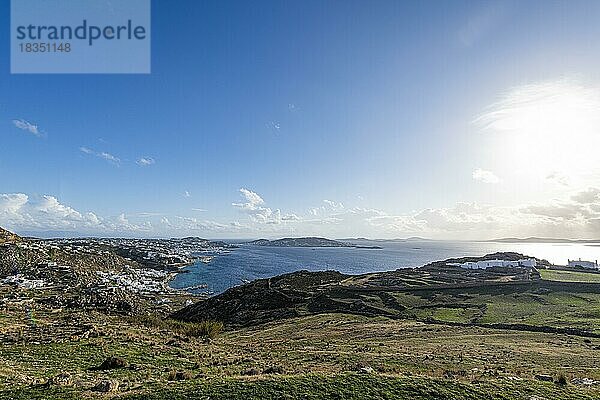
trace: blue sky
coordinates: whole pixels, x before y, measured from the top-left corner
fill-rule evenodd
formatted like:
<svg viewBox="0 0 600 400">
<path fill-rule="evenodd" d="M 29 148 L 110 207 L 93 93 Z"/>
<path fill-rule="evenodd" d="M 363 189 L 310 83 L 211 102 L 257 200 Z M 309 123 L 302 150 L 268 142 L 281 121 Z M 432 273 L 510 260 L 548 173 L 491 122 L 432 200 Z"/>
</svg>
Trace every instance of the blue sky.
<svg viewBox="0 0 600 400">
<path fill-rule="evenodd" d="M 288 235 L 466 238 L 534 235 L 600 238 L 597 162 L 584 150 L 580 169 L 562 161 L 574 137 L 577 151 L 596 145 L 600 55 L 597 44 L 600 2 L 523 2 L 275 1 L 247 2 L 152 1 L 152 74 L 144 75 L 10 75 L 9 1 L 1 2 L 0 65 L 0 194 L 0 224 L 20 232 L 58 232 L 128 236 L 274 237 Z M 537 118 L 536 110 L 550 110 L 549 127 L 545 116 Z M 591 202 L 575 200 L 590 192 Z"/>
</svg>

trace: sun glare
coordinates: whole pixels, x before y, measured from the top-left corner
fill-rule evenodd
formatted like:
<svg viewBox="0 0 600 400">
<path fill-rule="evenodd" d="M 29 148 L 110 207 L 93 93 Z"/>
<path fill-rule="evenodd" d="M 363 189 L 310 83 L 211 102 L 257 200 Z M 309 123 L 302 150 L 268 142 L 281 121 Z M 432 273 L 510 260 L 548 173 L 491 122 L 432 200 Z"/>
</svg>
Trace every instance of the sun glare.
<svg viewBox="0 0 600 400">
<path fill-rule="evenodd" d="M 600 143 L 600 92 L 597 88 L 587 87 L 573 81 L 559 81 L 547 83 L 527 85 L 510 90 L 501 100 L 494 104 L 482 115 L 475 120 L 477 124 L 500 135 L 501 152 L 503 159 L 512 165 L 521 165 L 531 172 L 544 174 L 557 170 L 570 176 L 586 173 L 597 168 L 596 152 Z"/>
</svg>

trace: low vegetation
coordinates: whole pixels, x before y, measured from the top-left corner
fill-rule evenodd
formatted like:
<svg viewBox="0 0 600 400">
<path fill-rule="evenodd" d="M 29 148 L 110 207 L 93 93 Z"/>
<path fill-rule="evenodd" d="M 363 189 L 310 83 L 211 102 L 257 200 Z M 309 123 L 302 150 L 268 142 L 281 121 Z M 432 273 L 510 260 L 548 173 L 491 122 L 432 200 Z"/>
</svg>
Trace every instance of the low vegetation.
<svg viewBox="0 0 600 400">
<path fill-rule="evenodd" d="M 556 270 L 544 269 L 540 271 L 542 279 L 554 281 L 570 282 L 591 283 L 600 283 L 600 273 L 592 272 L 578 271 Z"/>
<path fill-rule="evenodd" d="M 296 398 L 319 399 L 335 398 L 488 399 L 590 399 L 600 397 L 600 391 L 595 384 L 581 384 L 600 380 L 600 351 L 600 340 L 535 332 L 508 331 L 485 328 L 452 326 L 339 314 L 324 314 L 293 319 L 225 332 L 209 342 L 151 325 L 135 324 L 121 317 L 93 316 L 100 335 L 96 337 L 69 338 L 37 342 L 29 340 L 0 346 L 0 399 L 63 399 L 78 398 L 173 399 L 233 399 Z M 56 316 L 40 311 L 38 327 L 45 326 Z M 119 368 L 97 368 L 112 359 L 126 360 L 118 363 Z M 23 323 L 17 316 L 12 315 L 6 325 Z M 81 316 L 69 313 L 68 319 L 77 322 Z M 112 389 L 103 382 L 119 382 Z M 26 333 L 34 328 L 24 325 Z M 539 378 L 548 376 L 549 382 Z"/>
<path fill-rule="evenodd" d="M 301 272 L 261 281 L 235 289 L 165 318 L 154 312 L 124 313 L 95 308 L 67 307 L 46 299 L 57 294 L 49 289 L 38 290 L 0 286 L 0 399 L 263 399 L 267 398 L 310 399 L 517 399 L 600 399 L 600 285 L 592 282 L 577 283 L 542 279 L 532 271 L 467 271 L 435 263 L 428 268 L 352 277 L 331 271 L 319 273 Z M 157 303 L 168 307 L 179 302 L 158 302 L 147 296 L 144 301 L 154 308 Z"/>
<path fill-rule="evenodd" d="M 132 317 L 132 321 L 140 323 L 145 326 L 166 330 L 175 333 L 190 337 L 205 338 L 215 339 L 223 330 L 223 323 L 216 321 L 185 322 L 167 318 L 163 318 L 153 315 L 144 315 L 146 316 Z"/>
</svg>

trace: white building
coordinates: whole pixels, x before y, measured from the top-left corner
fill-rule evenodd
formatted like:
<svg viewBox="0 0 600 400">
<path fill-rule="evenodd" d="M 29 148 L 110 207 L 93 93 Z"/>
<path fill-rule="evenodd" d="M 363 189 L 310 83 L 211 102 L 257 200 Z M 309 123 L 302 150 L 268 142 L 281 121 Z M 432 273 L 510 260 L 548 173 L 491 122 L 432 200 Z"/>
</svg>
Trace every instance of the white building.
<svg viewBox="0 0 600 400">
<path fill-rule="evenodd" d="M 598 261 L 582 261 L 581 258 L 578 260 L 568 260 L 568 266 L 571 267 L 578 267 L 592 269 L 599 269 Z"/>
<path fill-rule="evenodd" d="M 532 258 L 528 259 L 521 259 L 517 261 L 499 260 L 486 260 L 474 262 L 467 262 L 460 264 L 460 267 L 467 269 L 485 269 L 495 267 L 525 267 L 529 268 L 536 267 L 536 260 Z"/>
</svg>

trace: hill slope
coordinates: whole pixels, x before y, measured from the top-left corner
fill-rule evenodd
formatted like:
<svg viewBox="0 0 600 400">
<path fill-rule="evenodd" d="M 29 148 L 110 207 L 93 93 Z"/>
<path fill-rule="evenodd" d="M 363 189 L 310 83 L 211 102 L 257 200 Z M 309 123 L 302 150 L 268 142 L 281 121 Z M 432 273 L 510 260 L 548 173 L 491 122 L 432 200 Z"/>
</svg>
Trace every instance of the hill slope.
<svg viewBox="0 0 600 400">
<path fill-rule="evenodd" d="M 22 239 L 17 235 L 9 231 L 2 228 L 0 228 L 0 243 L 4 243 L 21 241 Z"/>
<path fill-rule="evenodd" d="M 299 271 L 267 279 L 260 279 L 244 285 L 232 288 L 219 295 L 200 301 L 174 313 L 172 317 L 179 320 L 196 322 L 204 320 L 216 320 L 224 322 L 227 327 L 248 326 L 306 315 L 329 313 L 343 313 L 368 316 L 383 316 L 393 318 L 411 318 L 415 310 L 406 310 L 412 307 L 398 300 L 398 294 L 421 292 L 426 299 L 436 290 L 445 291 L 460 288 L 482 287 L 484 292 L 490 291 L 490 285 L 507 285 L 506 291 L 512 292 L 519 289 L 514 283 L 532 284 L 539 279 L 539 272 L 523 268 L 490 268 L 486 270 L 471 270 L 453 266 L 457 262 L 477 260 L 481 258 L 464 258 L 435 262 L 420 268 L 409 268 L 393 271 L 355 275 L 347 275 L 334 271 L 313 272 Z M 519 259 L 525 256 L 515 253 L 498 253 L 485 256 L 480 259 L 492 259 L 498 257 L 506 259 Z M 482 304 L 467 305 L 466 300 L 458 298 L 456 307 L 477 308 Z"/>
<path fill-rule="evenodd" d="M 329 239 L 318 237 L 303 237 L 299 238 L 284 238 L 276 240 L 259 239 L 248 243 L 248 244 L 260 246 L 283 247 L 356 247 L 351 244 Z"/>
</svg>

